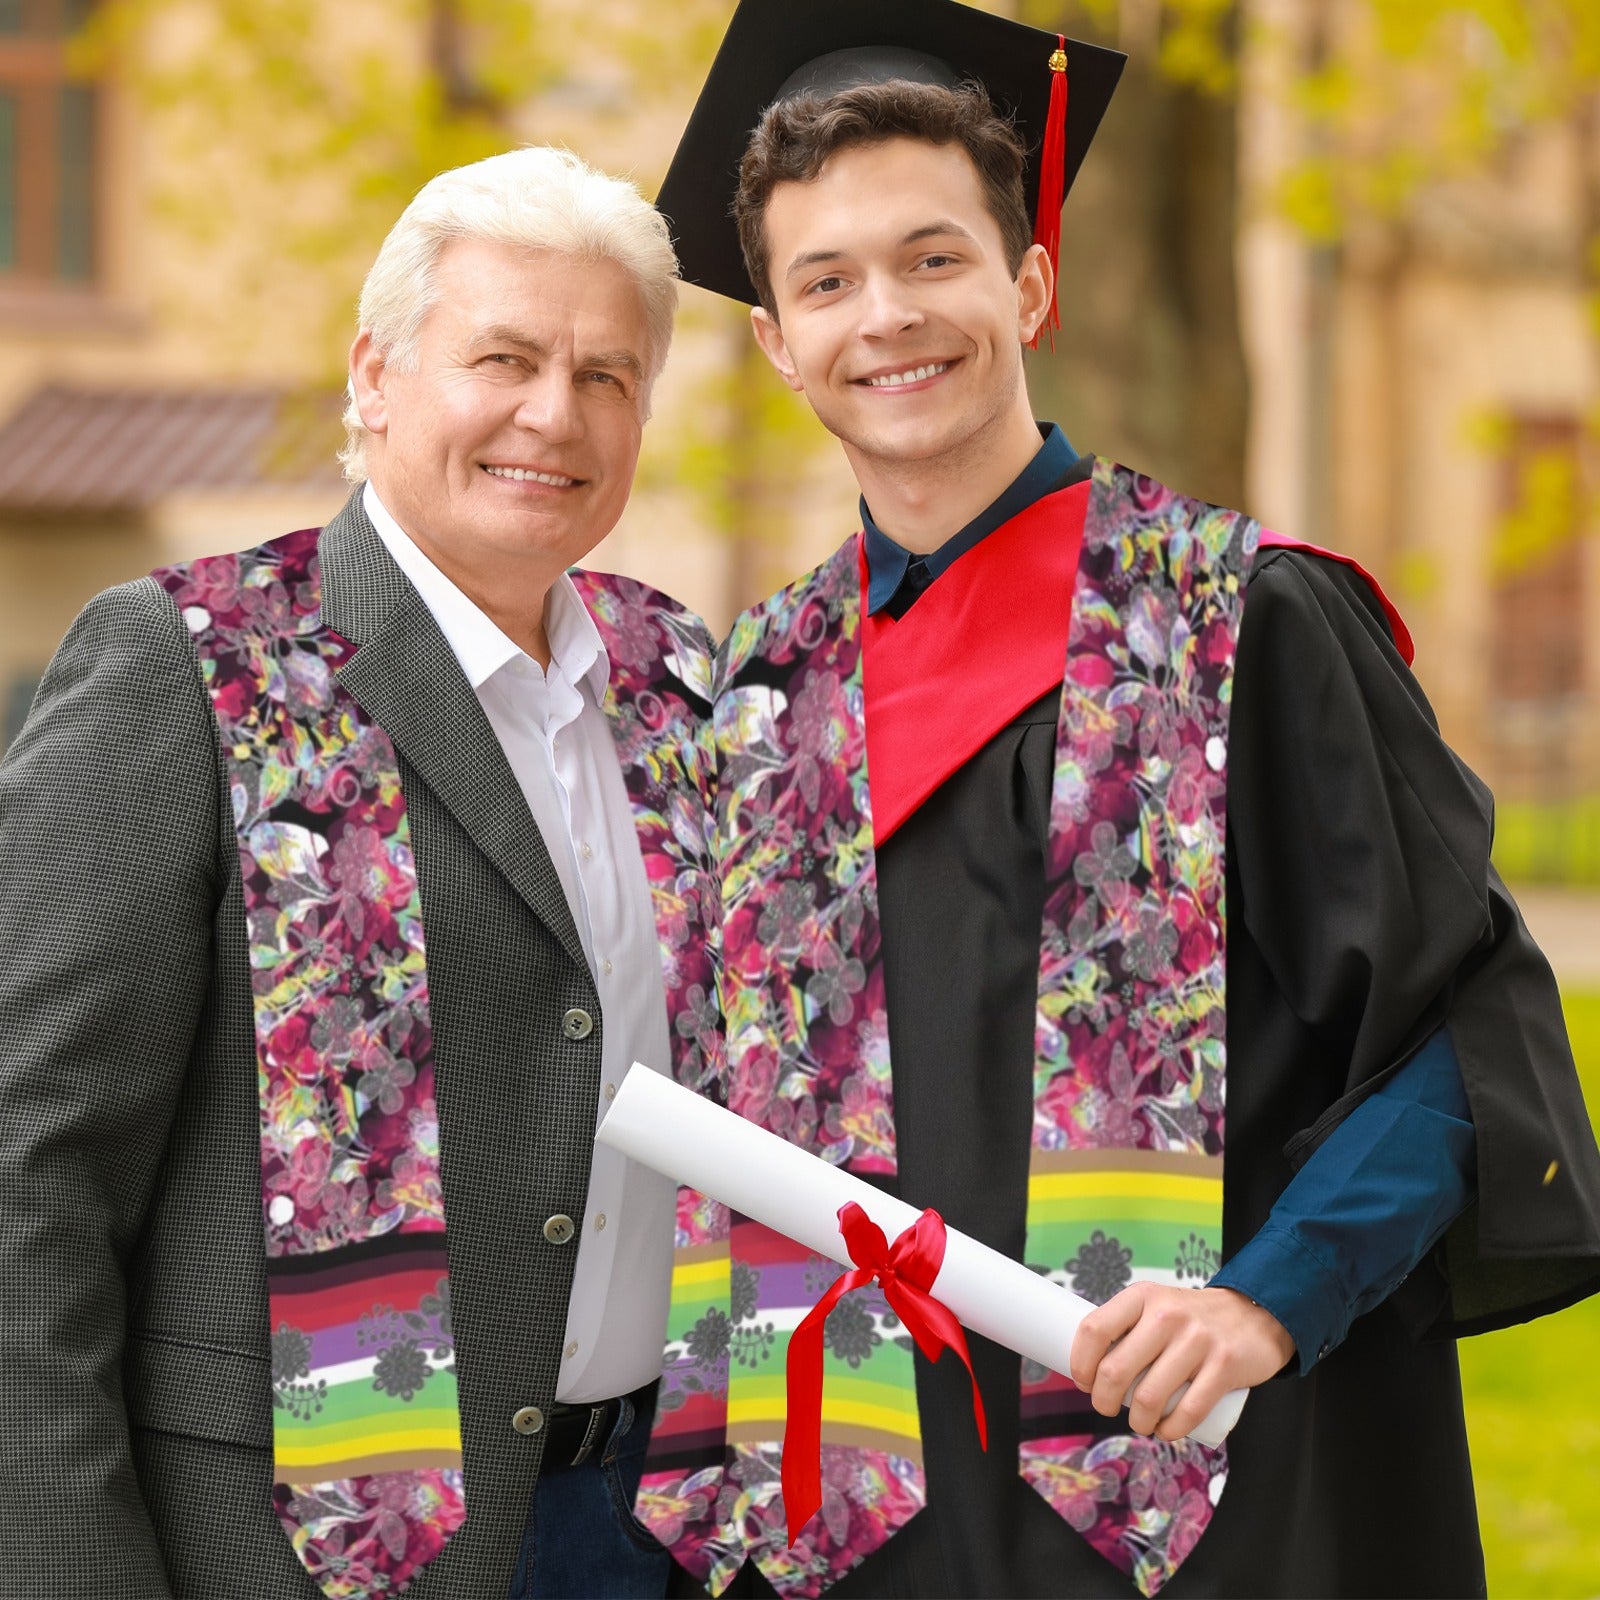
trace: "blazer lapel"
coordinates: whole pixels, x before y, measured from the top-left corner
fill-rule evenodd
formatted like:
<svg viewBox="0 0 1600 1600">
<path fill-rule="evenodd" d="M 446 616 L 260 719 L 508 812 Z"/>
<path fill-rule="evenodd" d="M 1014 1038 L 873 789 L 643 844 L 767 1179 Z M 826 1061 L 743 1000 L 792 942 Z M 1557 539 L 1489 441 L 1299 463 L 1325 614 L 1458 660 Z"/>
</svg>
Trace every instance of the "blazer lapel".
<svg viewBox="0 0 1600 1600">
<path fill-rule="evenodd" d="M 480 702 L 420 595 L 394 562 L 365 512 L 358 489 L 319 539 L 325 622 L 357 648 L 338 673 L 339 681 L 373 717 L 450 812 L 557 938 L 580 968 L 587 965 L 580 938 L 557 873 L 522 792 Z"/>
</svg>

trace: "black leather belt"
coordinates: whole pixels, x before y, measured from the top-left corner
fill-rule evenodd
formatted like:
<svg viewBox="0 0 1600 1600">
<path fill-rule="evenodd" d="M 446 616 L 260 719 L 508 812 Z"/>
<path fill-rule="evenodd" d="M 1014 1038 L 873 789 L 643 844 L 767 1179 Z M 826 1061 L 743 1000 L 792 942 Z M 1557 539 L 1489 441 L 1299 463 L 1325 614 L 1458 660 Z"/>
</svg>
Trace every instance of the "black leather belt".
<svg viewBox="0 0 1600 1600">
<path fill-rule="evenodd" d="M 546 1472 L 579 1465 L 601 1452 L 620 1418 L 623 1398 L 615 1397 L 598 1402 L 574 1404 L 556 1401 L 547 1418 L 546 1439 L 541 1470 Z M 632 1403 L 636 1412 L 653 1413 L 658 1379 L 625 1397 Z"/>
</svg>

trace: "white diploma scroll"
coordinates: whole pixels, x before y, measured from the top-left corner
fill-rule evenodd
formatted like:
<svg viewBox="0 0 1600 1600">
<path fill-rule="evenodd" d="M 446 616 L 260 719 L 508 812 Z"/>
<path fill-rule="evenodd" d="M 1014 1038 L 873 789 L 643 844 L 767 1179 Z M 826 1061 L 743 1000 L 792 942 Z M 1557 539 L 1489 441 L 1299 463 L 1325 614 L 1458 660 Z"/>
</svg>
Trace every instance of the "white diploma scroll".
<svg viewBox="0 0 1600 1600">
<path fill-rule="evenodd" d="M 597 1140 L 678 1183 L 689 1186 L 844 1267 L 852 1265 L 837 1219 L 846 1202 L 857 1202 L 891 1242 L 918 1220 L 920 1210 L 686 1089 L 668 1077 L 635 1062 L 600 1124 Z M 966 1327 L 1058 1373 L 1069 1375 L 1069 1351 L 1079 1322 L 1096 1307 L 1016 1261 L 952 1229 L 947 1229 L 945 1258 L 931 1291 Z M 1247 1391 L 1238 1389 L 1224 1396 L 1189 1436 L 1206 1446 L 1220 1445 L 1238 1419 Z"/>
</svg>

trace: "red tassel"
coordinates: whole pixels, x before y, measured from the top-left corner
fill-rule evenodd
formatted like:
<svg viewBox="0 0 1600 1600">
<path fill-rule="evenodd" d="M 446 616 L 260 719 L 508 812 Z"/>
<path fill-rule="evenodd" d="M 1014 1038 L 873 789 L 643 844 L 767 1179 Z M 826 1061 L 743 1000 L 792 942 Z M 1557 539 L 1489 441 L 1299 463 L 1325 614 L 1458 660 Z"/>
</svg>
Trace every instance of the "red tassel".
<svg viewBox="0 0 1600 1600">
<path fill-rule="evenodd" d="M 1058 35 L 1058 48 L 1049 61 L 1052 78 L 1048 112 L 1040 159 L 1040 182 L 1034 241 L 1046 250 L 1052 269 L 1053 279 L 1050 307 L 1031 343 L 1032 348 L 1037 348 L 1040 335 L 1049 330 L 1051 351 L 1055 348 L 1053 334 L 1060 326 L 1056 277 L 1059 267 L 1062 204 L 1064 199 L 1066 140 L 1066 115 L 1068 100 L 1066 40 L 1064 35 Z"/>
</svg>

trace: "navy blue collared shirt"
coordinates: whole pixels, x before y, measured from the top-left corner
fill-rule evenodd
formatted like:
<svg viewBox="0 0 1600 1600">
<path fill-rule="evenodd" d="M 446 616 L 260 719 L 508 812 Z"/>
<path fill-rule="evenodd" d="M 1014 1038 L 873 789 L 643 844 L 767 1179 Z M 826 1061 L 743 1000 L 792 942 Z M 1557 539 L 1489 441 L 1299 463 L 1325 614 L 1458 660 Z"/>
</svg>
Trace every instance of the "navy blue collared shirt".
<svg viewBox="0 0 1600 1600">
<path fill-rule="evenodd" d="M 1342 1343 L 1351 1321 L 1382 1302 L 1424 1257 L 1476 1194 L 1476 1144 L 1470 1109 L 1449 1032 L 1441 1026 L 1414 1057 L 1356 1108 L 1312 1155 L 1278 1199 L 1262 1228 L 1210 1282 L 1239 1291 L 1274 1314 L 1295 1340 L 1301 1373 Z M 868 610 L 899 616 L 960 557 L 993 531 L 1058 486 L 1078 459 L 1059 427 L 1043 423 L 1041 448 L 1011 486 L 989 507 L 927 556 L 914 556 L 877 528 L 863 499 L 861 506 L 868 571 Z"/>
<path fill-rule="evenodd" d="M 892 615 L 900 616 L 923 590 L 985 537 L 1052 491 L 1079 458 L 1060 428 L 1054 423 L 1040 424 L 1041 446 L 1017 478 L 992 504 L 928 555 L 913 555 L 878 528 L 863 497 L 860 504 L 869 576 L 867 612 L 872 615 L 888 607 Z"/>
</svg>

